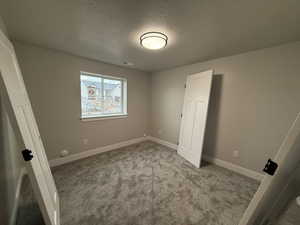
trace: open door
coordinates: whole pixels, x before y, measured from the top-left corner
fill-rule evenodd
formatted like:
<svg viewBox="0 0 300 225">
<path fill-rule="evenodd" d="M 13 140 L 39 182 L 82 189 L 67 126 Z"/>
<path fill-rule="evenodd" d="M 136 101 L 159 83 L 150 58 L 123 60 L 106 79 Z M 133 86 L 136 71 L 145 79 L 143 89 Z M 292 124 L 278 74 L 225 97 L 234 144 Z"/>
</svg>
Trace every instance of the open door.
<svg viewBox="0 0 300 225">
<path fill-rule="evenodd" d="M 38 201 L 46 225 L 60 225 L 59 208 L 59 200 L 56 187 L 50 169 L 35 119 L 27 92 L 25 86 L 21 72 L 19 68 L 14 49 L 11 43 L 0 29 L 0 70 L 3 81 L 8 94 L 9 99 L 14 112 L 17 123 L 24 143 L 27 150 L 22 152 L 20 148 L 20 154 L 23 153 L 24 159 L 26 161 L 26 168 L 33 187 L 34 192 Z"/>
<path fill-rule="evenodd" d="M 183 108 L 178 150 L 178 154 L 190 162 L 198 168 L 200 167 L 206 123 L 212 81 L 213 71 L 209 70 L 204 72 L 198 73 L 187 77 Z"/>
<path fill-rule="evenodd" d="M 299 166 L 300 158 L 300 112 L 289 130 L 278 152 L 273 160 L 278 166 L 276 171 L 276 167 L 270 167 L 271 175 L 275 170 L 275 174 L 273 176 L 268 174 L 264 176 L 262 182 L 250 203 L 241 220 L 239 225 L 266 225 L 270 224 L 272 218 L 270 218 L 271 212 L 274 206 L 278 204 L 280 194 L 284 191 L 286 186 L 289 182 L 291 176 L 295 170 Z"/>
</svg>

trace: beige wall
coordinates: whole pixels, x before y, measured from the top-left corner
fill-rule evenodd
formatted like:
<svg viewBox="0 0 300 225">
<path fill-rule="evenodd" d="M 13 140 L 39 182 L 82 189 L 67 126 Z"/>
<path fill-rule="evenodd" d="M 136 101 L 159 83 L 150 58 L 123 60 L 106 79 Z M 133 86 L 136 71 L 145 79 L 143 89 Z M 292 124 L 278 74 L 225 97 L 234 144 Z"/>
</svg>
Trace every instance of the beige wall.
<svg viewBox="0 0 300 225">
<path fill-rule="evenodd" d="M 149 74 L 135 70 L 98 62 L 56 51 L 24 44 L 18 42 L 14 42 L 17 55 L 26 85 L 44 144 L 49 159 L 58 158 L 61 150 L 66 149 L 72 154 L 131 139 L 141 137 L 148 132 L 148 116 L 149 110 L 148 103 L 150 100 L 150 78 Z M 127 78 L 128 92 L 128 118 L 101 120 L 91 122 L 82 122 L 80 119 L 80 70 L 89 72 L 122 77 Z M 88 139 L 88 144 L 83 144 L 83 139 Z"/>
<path fill-rule="evenodd" d="M 287 131 L 300 109 L 300 62 L 300 42 L 293 43 L 272 48 L 260 50 L 238 55 L 180 67 L 152 74 L 152 94 L 151 135 L 173 143 L 177 144 L 180 124 L 180 115 L 182 107 L 184 91 L 184 85 L 187 75 L 210 69 L 215 70 L 209 111 L 204 154 L 212 156 L 259 172 L 268 158 L 274 156 Z M 240 150 L 240 158 L 233 158 L 233 150 Z"/>
<path fill-rule="evenodd" d="M 176 68 L 170 70 L 154 73 L 150 76 L 146 73 L 73 56 L 60 52 L 14 42 L 19 61 L 46 149 L 47 154 L 50 159 L 59 157 L 59 152 L 63 149 L 69 150 L 71 154 L 142 136 L 150 131 L 151 135 L 173 143 L 178 141 L 181 108 L 183 102 L 184 86 L 186 75 L 213 68 L 215 72 L 208 118 L 207 132 L 205 140 L 205 154 L 260 172 L 267 158 L 274 156 L 284 136 L 300 108 L 297 103 L 300 99 L 299 77 L 300 65 L 298 61 L 300 54 L 300 42 L 275 47 Z M 125 119 L 106 120 L 90 122 L 83 122 L 79 121 L 80 113 L 80 104 L 79 70 L 117 76 L 125 76 L 128 80 L 128 105 L 129 117 Z M 237 158 L 233 157 L 233 150 L 238 150 L 241 155 Z M 89 140 L 87 145 L 82 144 L 85 137 Z"/>
</svg>

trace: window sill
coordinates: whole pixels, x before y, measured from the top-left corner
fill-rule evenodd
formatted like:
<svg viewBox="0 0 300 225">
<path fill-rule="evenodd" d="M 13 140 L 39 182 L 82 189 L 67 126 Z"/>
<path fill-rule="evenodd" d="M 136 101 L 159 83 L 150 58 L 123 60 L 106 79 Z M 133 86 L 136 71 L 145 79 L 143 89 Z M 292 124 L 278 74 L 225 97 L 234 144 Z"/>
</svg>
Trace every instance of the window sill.
<svg viewBox="0 0 300 225">
<path fill-rule="evenodd" d="M 106 116 L 92 117 L 87 117 L 81 118 L 79 119 L 83 122 L 87 122 L 101 120 L 117 119 L 127 118 L 128 116 L 128 114 L 122 114 L 118 115 L 110 115 Z"/>
</svg>

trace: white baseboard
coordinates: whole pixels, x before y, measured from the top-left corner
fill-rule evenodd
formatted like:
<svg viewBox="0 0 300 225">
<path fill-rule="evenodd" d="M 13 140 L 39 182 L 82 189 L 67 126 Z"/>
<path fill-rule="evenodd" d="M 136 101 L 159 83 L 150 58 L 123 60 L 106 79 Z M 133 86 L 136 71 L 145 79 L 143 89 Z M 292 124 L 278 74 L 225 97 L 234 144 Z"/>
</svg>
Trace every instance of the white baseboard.
<svg viewBox="0 0 300 225">
<path fill-rule="evenodd" d="M 91 156 L 101 153 L 124 147 L 144 141 L 148 140 L 148 137 L 139 137 L 141 138 L 136 138 L 121 142 L 114 144 L 101 147 L 95 149 L 87 150 L 86 151 L 74 154 L 61 158 L 54 159 L 49 161 L 50 166 L 53 167 L 68 163 L 74 161 L 85 158 Z"/>
<path fill-rule="evenodd" d="M 177 145 L 161 139 L 150 136 L 143 137 L 132 139 L 127 141 L 121 142 L 114 144 L 105 146 L 90 150 L 87 150 L 83 152 L 70 155 L 66 157 L 54 159 L 49 162 L 51 167 L 54 167 L 91 156 L 101 153 L 124 147 L 144 141 L 149 140 L 165 146 L 177 151 Z M 204 155 L 203 158 L 206 161 L 233 171 L 238 173 L 256 180 L 261 181 L 264 175 L 252 170 L 242 167 L 220 159 L 215 158 L 210 156 Z"/>
<path fill-rule="evenodd" d="M 230 170 L 245 176 L 249 177 L 258 181 L 260 181 L 263 179 L 264 175 L 255 171 L 239 166 L 231 163 L 230 162 L 215 158 L 212 157 L 204 154 L 203 159 L 206 161 L 219 166 Z"/>
<path fill-rule="evenodd" d="M 207 155 L 203 155 L 203 159 L 206 161 L 219 166 L 230 170 L 243 175 L 259 181 L 260 181 L 263 179 L 264 175 L 255 171 L 239 166 L 223 160 L 212 157 Z M 148 139 L 152 141 L 163 145 L 172 149 L 177 150 L 177 145 L 164 140 L 162 140 L 158 138 L 149 136 Z"/>
<path fill-rule="evenodd" d="M 161 139 L 155 137 L 149 136 L 148 135 L 148 140 L 155 142 L 170 148 L 174 150 L 177 150 L 178 145 L 177 147 L 177 145 Z"/>
<path fill-rule="evenodd" d="M 26 170 L 24 166 L 20 171 L 20 173 L 17 182 L 16 190 L 15 194 L 15 198 L 11 216 L 10 221 L 10 225 L 15 225 L 16 223 L 17 214 L 19 201 L 21 188 L 24 175 L 26 174 Z"/>
</svg>

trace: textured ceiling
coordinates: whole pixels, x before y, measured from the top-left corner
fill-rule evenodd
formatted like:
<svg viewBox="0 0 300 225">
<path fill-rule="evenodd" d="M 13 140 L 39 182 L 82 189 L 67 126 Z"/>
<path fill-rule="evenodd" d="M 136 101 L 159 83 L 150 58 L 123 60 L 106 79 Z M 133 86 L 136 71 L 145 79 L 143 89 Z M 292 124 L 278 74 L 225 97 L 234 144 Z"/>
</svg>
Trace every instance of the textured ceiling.
<svg viewBox="0 0 300 225">
<path fill-rule="evenodd" d="M 23 0 L 1 0 L 0 12 L 4 19 L 11 37 L 18 40 L 106 62 L 121 65 L 126 61 L 134 63 L 133 68 L 149 71 L 156 71 L 196 62 L 240 53 L 248 51 L 272 46 L 288 42 L 300 40 L 300 0 L 147 0 Z M 139 36 L 143 33 L 150 31 L 160 31 L 169 36 L 169 44 L 164 50 L 152 51 L 141 48 L 139 44 Z"/>
</svg>

